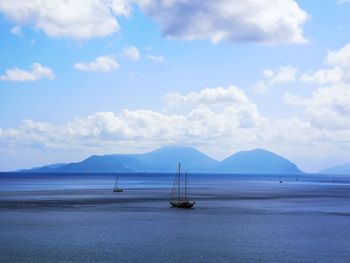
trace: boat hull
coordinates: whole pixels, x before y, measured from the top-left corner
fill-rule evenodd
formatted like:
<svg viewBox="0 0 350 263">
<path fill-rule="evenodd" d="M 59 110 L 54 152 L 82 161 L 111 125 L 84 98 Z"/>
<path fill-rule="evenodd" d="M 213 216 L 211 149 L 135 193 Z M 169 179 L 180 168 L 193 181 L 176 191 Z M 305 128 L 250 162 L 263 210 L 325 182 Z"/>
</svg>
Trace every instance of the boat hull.
<svg viewBox="0 0 350 263">
<path fill-rule="evenodd" d="M 195 203 L 196 202 L 191 202 L 186 201 L 182 202 L 170 202 L 171 207 L 176 208 L 180 208 L 189 209 L 193 207 Z"/>
<path fill-rule="evenodd" d="M 125 190 L 121 189 L 113 189 L 113 192 L 123 192 Z"/>
</svg>

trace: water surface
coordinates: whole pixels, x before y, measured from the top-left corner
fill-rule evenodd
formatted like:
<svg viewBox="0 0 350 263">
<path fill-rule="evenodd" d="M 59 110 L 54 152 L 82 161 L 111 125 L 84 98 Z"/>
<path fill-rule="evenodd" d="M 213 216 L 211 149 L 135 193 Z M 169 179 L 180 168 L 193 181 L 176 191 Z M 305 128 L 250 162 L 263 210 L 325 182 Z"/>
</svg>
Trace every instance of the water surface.
<svg viewBox="0 0 350 263">
<path fill-rule="evenodd" d="M 126 190 L 122 193 L 113 193 L 111 189 L 115 178 L 114 174 L 71 174 L 67 175 L 19 174 L 0 174 L 0 248 L 1 262 L 328 262 L 350 262 L 350 253 L 348 249 L 350 242 L 350 178 L 342 177 L 333 182 L 332 176 L 301 176 L 295 182 L 295 175 L 284 176 L 282 185 L 278 175 L 190 175 L 190 187 L 191 198 L 196 201 L 195 209 L 185 210 L 170 208 L 168 200 L 174 174 L 119 174 L 120 186 Z"/>
</svg>

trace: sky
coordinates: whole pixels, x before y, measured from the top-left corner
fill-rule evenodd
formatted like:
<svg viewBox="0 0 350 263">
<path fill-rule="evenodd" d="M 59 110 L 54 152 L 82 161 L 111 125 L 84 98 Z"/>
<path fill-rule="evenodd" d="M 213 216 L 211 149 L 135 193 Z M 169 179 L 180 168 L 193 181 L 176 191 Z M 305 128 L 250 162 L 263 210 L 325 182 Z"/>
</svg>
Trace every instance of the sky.
<svg viewBox="0 0 350 263">
<path fill-rule="evenodd" d="M 128 153 L 139 153 L 174 144 L 194 147 L 219 161 L 238 151 L 263 148 L 281 155 L 296 163 L 302 171 L 313 172 L 350 161 L 350 1 L 325 0 L 321 1 L 293 0 L 220 0 L 214 1 L 192 0 L 63 0 L 50 1 L 40 0 L 0 0 L 0 172 L 56 163 L 79 161 L 93 154 Z"/>
</svg>

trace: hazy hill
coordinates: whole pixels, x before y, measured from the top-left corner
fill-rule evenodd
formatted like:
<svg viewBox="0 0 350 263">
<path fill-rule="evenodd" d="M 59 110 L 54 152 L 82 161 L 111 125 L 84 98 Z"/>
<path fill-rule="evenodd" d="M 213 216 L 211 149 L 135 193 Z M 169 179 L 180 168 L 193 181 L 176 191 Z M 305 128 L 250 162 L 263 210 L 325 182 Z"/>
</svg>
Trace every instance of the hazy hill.
<svg viewBox="0 0 350 263">
<path fill-rule="evenodd" d="M 217 170 L 222 172 L 243 173 L 299 173 L 301 172 L 295 164 L 284 158 L 278 155 L 268 151 L 261 149 L 257 149 L 249 151 L 243 151 L 236 153 L 219 163 Z"/>
<path fill-rule="evenodd" d="M 260 149 L 239 152 L 220 162 L 213 159 L 195 149 L 190 147 L 172 146 L 168 146 L 147 153 L 139 154 L 116 154 L 110 155 L 92 156 L 80 162 L 67 164 L 52 165 L 30 170 L 33 172 L 175 172 L 178 162 L 181 162 L 182 166 L 186 171 L 193 172 L 255 173 L 299 173 L 301 172 L 296 165 L 284 158 L 271 152 Z"/>
<path fill-rule="evenodd" d="M 56 163 L 58 164 L 53 164 L 45 166 L 40 167 L 36 167 L 29 169 L 23 169 L 17 171 L 19 172 L 51 172 L 60 167 L 66 165 L 65 163 Z"/>
<path fill-rule="evenodd" d="M 346 175 L 344 174 L 350 175 L 350 163 L 345 164 L 341 165 L 340 165 L 328 168 L 324 170 L 320 171 L 320 173 L 327 174 L 333 174 Z"/>
<path fill-rule="evenodd" d="M 154 151 L 142 154 L 121 154 L 97 156 L 92 156 L 81 162 L 68 164 L 55 169 L 55 172 L 172 172 L 176 169 L 177 163 L 181 162 L 182 166 L 189 171 L 212 171 L 212 169 L 218 162 L 197 150 L 189 147 L 171 146 L 167 147 L 161 148 Z"/>
</svg>

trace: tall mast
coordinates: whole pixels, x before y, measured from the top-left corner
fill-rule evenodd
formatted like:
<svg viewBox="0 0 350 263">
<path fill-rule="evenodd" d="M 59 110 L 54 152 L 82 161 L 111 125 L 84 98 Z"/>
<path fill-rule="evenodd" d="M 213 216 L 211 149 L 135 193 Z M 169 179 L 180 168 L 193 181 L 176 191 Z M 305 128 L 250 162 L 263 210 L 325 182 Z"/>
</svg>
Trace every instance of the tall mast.
<svg viewBox="0 0 350 263">
<path fill-rule="evenodd" d="M 186 171 L 185 176 L 185 201 L 188 201 L 187 194 L 187 190 L 188 180 L 188 176 Z"/>
<path fill-rule="evenodd" d="M 178 202 L 180 202 L 180 191 L 181 181 L 180 183 L 181 177 L 181 163 L 179 163 L 178 168 L 179 168 L 178 171 L 179 169 L 178 178 Z"/>
<path fill-rule="evenodd" d="M 172 189 L 170 199 L 170 201 L 175 201 L 176 197 L 177 188 L 178 184 L 178 178 L 179 170 L 179 166 L 178 166 L 175 178 Z"/>
</svg>

